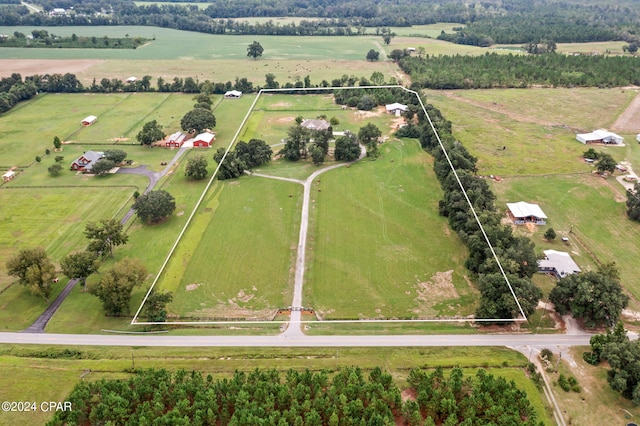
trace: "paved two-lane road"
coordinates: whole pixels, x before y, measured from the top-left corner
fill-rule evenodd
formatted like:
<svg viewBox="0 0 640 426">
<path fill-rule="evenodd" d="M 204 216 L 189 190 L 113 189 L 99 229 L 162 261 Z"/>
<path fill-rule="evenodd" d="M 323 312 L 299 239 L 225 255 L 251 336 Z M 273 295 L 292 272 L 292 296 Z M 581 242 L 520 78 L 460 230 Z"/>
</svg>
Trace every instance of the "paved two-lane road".
<svg viewBox="0 0 640 426">
<path fill-rule="evenodd" d="M 183 347 L 424 347 L 447 346 L 516 346 L 545 347 L 549 348 L 588 345 L 591 335 L 540 335 L 522 334 L 514 335 L 508 334 L 486 335 L 444 335 L 372 336 L 313 336 L 301 335 L 289 336 L 285 335 L 271 336 L 188 336 L 152 335 L 86 335 L 39 333 L 0 333 L 0 343 L 9 344 L 30 344 L 116 346 Z"/>
</svg>

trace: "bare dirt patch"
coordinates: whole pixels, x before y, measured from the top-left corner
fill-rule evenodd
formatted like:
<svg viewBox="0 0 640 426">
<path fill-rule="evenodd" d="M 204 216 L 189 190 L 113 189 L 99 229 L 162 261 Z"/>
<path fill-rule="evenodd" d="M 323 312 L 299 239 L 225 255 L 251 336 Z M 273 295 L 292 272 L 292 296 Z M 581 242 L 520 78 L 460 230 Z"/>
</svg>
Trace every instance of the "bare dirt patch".
<svg viewBox="0 0 640 426">
<path fill-rule="evenodd" d="M 114 138 L 108 139 L 108 141 L 117 142 L 122 142 L 127 141 L 131 138 L 121 137 L 118 137 Z"/>
<path fill-rule="evenodd" d="M 292 106 L 292 104 L 287 102 L 279 102 L 271 105 L 271 107 L 288 107 Z"/>
<path fill-rule="evenodd" d="M 8 77 L 13 73 L 19 73 L 23 75 L 44 74 L 50 74 L 59 73 L 59 74 L 83 72 L 100 63 L 105 62 L 102 60 L 57 60 L 35 59 L 0 59 L 0 77 Z"/>
<path fill-rule="evenodd" d="M 361 110 L 354 111 L 354 114 L 357 120 L 364 120 L 372 117 L 376 117 L 380 116 L 385 113 L 385 109 L 384 107 L 380 107 L 376 109 L 371 111 L 359 111 Z"/>
<path fill-rule="evenodd" d="M 295 121 L 295 117 L 290 116 L 292 117 L 282 117 L 277 119 L 276 122 L 279 123 L 283 124 L 290 123 L 294 121 Z"/>
<path fill-rule="evenodd" d="M 444 300 L 458 298 L 459 296 L 453 284 L 452 278 L 453 270 L 443 272 L 437 272 L 431 277 L 429 281 L 421 282 L 417 283 L 414 287 L 416 291 L 417 295 L 414 299 L 418 306 L 412 311 L 417 314 L 424 314 L 428 312 L 433 305 Z"/>
<path fill-rule="evenodd" d="M 191 283 L 193 284 L 188 284 L 186 287 L 186 291 L 191 291 L 195 290 L 200 286 L 203 284 L 199 283 Z"/>
</svg>

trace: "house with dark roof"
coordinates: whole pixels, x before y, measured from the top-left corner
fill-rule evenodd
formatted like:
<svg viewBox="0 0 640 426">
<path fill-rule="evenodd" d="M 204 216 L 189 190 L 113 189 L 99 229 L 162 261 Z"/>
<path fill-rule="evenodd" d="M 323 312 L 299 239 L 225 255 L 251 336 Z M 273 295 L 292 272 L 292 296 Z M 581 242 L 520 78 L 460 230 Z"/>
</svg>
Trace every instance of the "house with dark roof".
<svg viewBox="0 0 640 426">
<path fill-rule="evenodd" d="M 538 272 L 553 274 L 558 279 L 565 277 L 569 275 L 581 272 L 581 270 L 572 258 L 569 253 L 552 250 L 544 250 L 545 259 L 538 260 Z"/>
<path fill-rule="evenodd" d="M 71 170 L 86 172 L 90 172 L 92 167 L 96 162 L 104 157 L 104 152 L 87 151 L 71 163 Z"/>
<path fill-rule="evenodd" d="M 328 130 L 330 126 L 330 123 L 323 119 L 306 119 L 301 122 L 301 126 L 311 130 Z"/>
</svg>

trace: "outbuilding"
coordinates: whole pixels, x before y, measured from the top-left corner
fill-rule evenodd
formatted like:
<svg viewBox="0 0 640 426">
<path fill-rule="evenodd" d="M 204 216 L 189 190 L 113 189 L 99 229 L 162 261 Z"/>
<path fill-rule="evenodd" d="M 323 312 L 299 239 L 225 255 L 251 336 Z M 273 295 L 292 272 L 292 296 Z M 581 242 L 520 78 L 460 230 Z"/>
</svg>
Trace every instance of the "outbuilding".
<svg viewBox="0 0 640 426">
<path fill-rule="evenodd" d="M 584 144 L 591 144 L 596 143 L 600 144 L 617 145 L 622 145 L 624 141 L 624 138 L 612 132 L 610 132 L 605 129 L 598 129 L 590 133 L 576 134 L 576 139 L 580 142 Z"/>
<path fill-rule="evenodd" d="M 16 176 L 15 171 L 12 170 L 7 172 L 2 176 L 3 182 L 8 182 L 12 180 Z"/>
<path fill-rule="evenodd" d="M 205 132 L 198 134 L 193 140 L 193 147 L 205 147 L 210 148 L 214 142 L 215 140 L 215 134 L 207 132 Z"/>
<path fill-rule="evenodd" d="M 181 147 L 184 143 L 186 139 L 186 134 L 182 132 L 179 131 L 174 133 L 167 138 L 165 143 L 166 147 L 177 148 Z"/>
<path fill-rule="evenodd" d="M 96 122 L 98 117 L 91 115 L 89 116 L 88 116 L 81 121 L 81 124 L 84 126 L 88 126 Z"/>
<path fill-rule="evenodd" d="M 407 105 L 405 105 L 398 103 L 395 103 L 391 104 L 385 105 L 387 113 L 394 114 L 395 116 L 399 116 L 403 113 L 407 111 Z"/>
<path fill-rule="evenodd" d="M 300 125 L 310 130 L 317 130 L 315 131 L 328 130 L 330 127 L 330 123 L 327 121 L 323 119 L 306 119 L 302 121 Z"/>
<path fill-rule="evenodd" d="M 127 78 L 126 83 L 133 83 L 137 81 L 137 78 L 134 76 L 130 76 L 132 77 Z"/>
<path fill-rule="evenodd" d="M 533 204 L 520 201 L 516 203 L 507 203 L 509 217 L 511 218 L 514 224 L 519 225 L 530 223 L 537 225 L 545 225 L 547 217 L 538 204 Z"/>
<path fill-rule="evenodd" d="M 538 271 L 542 273 L 551 273 L 558 279 L 565 277 L 569 275 L 581 272 L 581 270 L 572 258 L 569 253 L 552 250 L 544 250 L 545 259 L 538 260 Z"/>
<path fill-rule="evenodd" d="M 243 92 L 235 90 L 230 90 L 232 91 L 228 91 L 224 94 L 224 98 L 229 99 L 236 99 L 241 97 Z"/>
</svg>

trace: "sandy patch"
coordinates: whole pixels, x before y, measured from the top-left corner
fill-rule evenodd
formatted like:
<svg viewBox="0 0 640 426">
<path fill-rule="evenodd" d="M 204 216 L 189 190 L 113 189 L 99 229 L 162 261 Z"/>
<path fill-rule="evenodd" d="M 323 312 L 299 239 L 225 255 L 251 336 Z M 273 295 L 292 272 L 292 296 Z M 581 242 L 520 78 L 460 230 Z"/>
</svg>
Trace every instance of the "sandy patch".
<svg viewBox="0 0 640 426">
<path fill-rule="evenodd" d="M 620 115 L 612 127 L 613 130 L 623 133 L 635 133 L 640 132 L 640 124 L 637 119 L 640 114 L 640 94 L 638 94 L 629 105 L 625 111 Z"/>
<path fill-rule="evenodd" d="M 284 124 L 294 122 L 296 117 L 290 116 L 292 117 L 282 117 L 277 119 L 276 122 L 279 123 Z"/>
<path fill-rule="evenodd" d="M 186 291 L 191 291 L 195 290 L 200 286 L 203 284 L 199 283 L 193 283 L 186 286 Z"/>
<path fill-rule="evenodd" d="M 13 73 L 19 73 L 24 76 L 39 74 L 54 74 L 77 73 L 86 71 L 97 64 L 104 62 L 103 60 L 58 60 L 36 59 L 0 59 L 0 77 L 9 77 Z"/>
<path fill-rule="evenodd" d="M 131 138 L 119 137 L 114 138 L 108 139 L 108 141 L 116 142 L 120 142 L 127 141 Z"/>
<path fill-rule="evenodd" d="M 458 298 L 459 296 L 453 284 L 452 279 L 453 269 L 445 272 L 438 272 L 431 277 L 429 281 L 419 282 L 414 286 L 417 295 L 414 299 L 418 306 L 413 312 L 417 314 L 423 314 L 427 311 L 435 304 L 444 300 Z"/>
<path fill-rule="evenodd" d="M 184 211 L 179 211 L 181 212 L 176 213 L 176 216 L 180 216 L 184 215 Z"/>
<path fill-rule="evenodd" d="M 367 119 L 373 117 L 377 117 L 382 115 L 386 112 L 384 107 L 380 107 L 371 111 L 364 111 L 358 110 L 353 112 L 356 117 L 356 119 L 361 120 Z"/>
<path fill-rule="evenodd" d="M 271 105 L 271 107 L 288 107 L 292 106 L 292 104 L 287 102 L 279 102 Z"/>
</svg>

